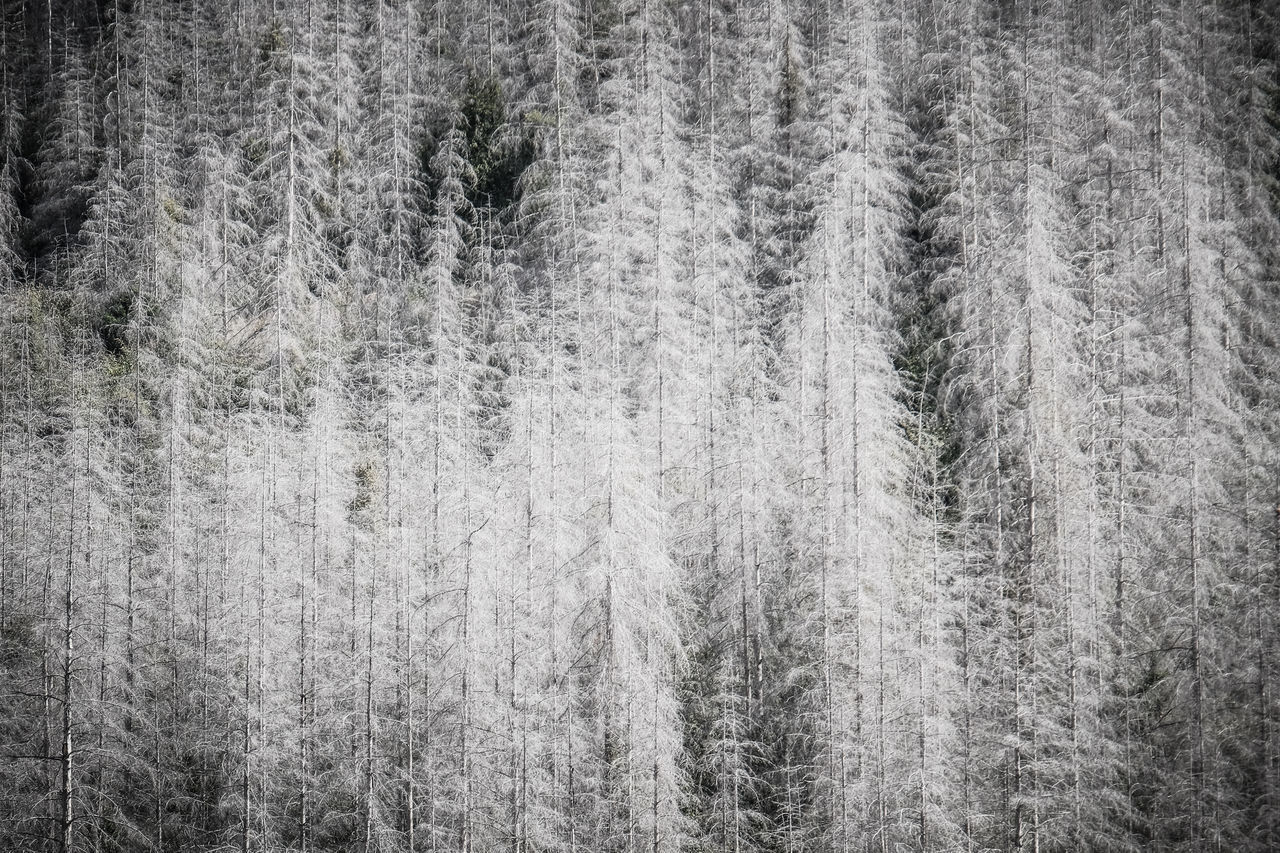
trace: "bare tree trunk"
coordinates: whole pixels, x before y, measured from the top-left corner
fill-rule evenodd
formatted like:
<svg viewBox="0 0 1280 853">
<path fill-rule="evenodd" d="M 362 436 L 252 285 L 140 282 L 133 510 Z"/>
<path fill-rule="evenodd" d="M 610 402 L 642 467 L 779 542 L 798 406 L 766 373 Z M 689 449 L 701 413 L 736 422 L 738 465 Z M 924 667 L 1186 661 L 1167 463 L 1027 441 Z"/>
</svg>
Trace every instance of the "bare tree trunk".
<svg viewBox="0 0 1280 853">
<path fill-rule="evenodd" d="M 72 710 L 75 699 L 73 690 L 74 634 L 74 589 L 75 512 L 77 493 L 77 472 L 73 469 L 71 482 L 69 535 L 68 539 L 63 614 L 61 684 L 61 748 L 59 762 L 60 779 L 59 790 L 59 832 L 61 853 L 72 853 L 72 835 L 74 815 L 73 788 L 73 725 Z"/>
</svg>

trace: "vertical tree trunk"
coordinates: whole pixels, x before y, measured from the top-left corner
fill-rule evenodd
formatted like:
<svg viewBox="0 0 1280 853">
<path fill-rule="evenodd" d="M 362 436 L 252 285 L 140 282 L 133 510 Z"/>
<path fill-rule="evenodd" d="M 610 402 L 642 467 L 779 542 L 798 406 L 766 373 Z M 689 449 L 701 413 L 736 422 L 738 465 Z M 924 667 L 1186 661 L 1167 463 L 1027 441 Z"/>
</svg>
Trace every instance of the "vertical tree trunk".
<svg viewBox="0 0 1280 853">
<path fill-rule="evenodd" d="M 71 482 L 69 534 L 68 538 L 63 611 L 61 686 L 60 694 L 61 712 L 61 747 L 59 761 L 59 833 L 61 853 L 73 853 L 72 836 L 74 815 L 73 766 L 73 719 L 72 710 L 75 699 L 73 692 L 74 648 L 74 579 L 75 517 L 77 492 L 77 472 L 73 469 Z"/>
<path fill-rule="evenodd" d="M 365 638 L 364 709 L 363 755 L 364 841 L 364 853 L 371 853 L 376 847 L 375 835 L 377 831 L 375 789 L 375 737 L 374 701 L 375 621 L 377 606 L 377 576 L 378 568 L 376 563 L 370 567 L 369 594 Z"/>
<path fill-rule="evenodd" d="M 1185 362 L 1186 381 L 1185 390 L 1187 402 L 1183 425 L 1186 453 L 1188 492 L 1188 539 L 1191 594 L 1191 635 L 1189 640 L 1191 661 L 1191 778 L 1195 801 L 1192 807 L 1192 840 L 1197 847 L 1202 843 L 1205 829 L 1205 744 L 1201 613 L 1202 601 L 1200 514 L 1198 393 L 1196 378 L 1197 364 L 1197 311 L 1193 270 L 1193 254 L 1186 152 L 1182 157 L 1181 182 L 1181 201 L 1183 220 L 1183 244 L 1185 252 L 1183 284 L 1185 297 L 1185 313 L 1184 318 L 1186 337 Z"/>
</svg>

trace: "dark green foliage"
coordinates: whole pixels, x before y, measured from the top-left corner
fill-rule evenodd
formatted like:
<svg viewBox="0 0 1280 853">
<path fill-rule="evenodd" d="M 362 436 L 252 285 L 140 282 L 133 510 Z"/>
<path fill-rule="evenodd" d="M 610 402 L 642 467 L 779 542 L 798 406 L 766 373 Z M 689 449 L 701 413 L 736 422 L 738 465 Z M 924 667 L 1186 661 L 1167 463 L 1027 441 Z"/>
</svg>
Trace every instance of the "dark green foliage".
<svg viewBox="0 0 1280 853">
<path fill-rule="evenodd" d="M 37 117 L 27 121 L 24 126 L 22 151 L 17 162 L 17 181 L 14 194 L 22 227 L 18 248 L 20 257 L 27 263 L 22 271 L 31 276 L 52 262 L 52 258 L 76 246 L 78 236 L 92 202 L 91 183 L 94 177 L 95 165 L 92 157 L 83 157 L 84 152 L 62 152 L 50 147 L 46 141 L 53 132 L 53 119 Z"/>
<path fill-rule="evenodd" d="M 465 187 L 467 200 L 471 209 L 487 208 L 499 213 L 507 211 L 520 196 L 522 175 L 533 164 L 538 152 L 537 122 L 529 122 L 524 128 L 508 121 L 506 100 L 501 84 L 495 77 L 468 76 L 456 119 L 466 139 L 466 158 L 472 170 Z M 420 157 L 427 184 L 433 196 L 440 178 L 431 174 L 430 164 L 448 129 L 439 128 L 423 142 Z"/>
<path fill-rule="evenodd" d="M 106 353 L 112 356 L 119 356 L 124 354 L 130 343 L 129 324 L 134 305 L 134 293 L 122 289 L 104 301 L 93 322 L 93 327 L 101 342 Z"/>
<path fill-rule="evenodd" d="M 271 61 L 288 46 L 279 19 L 273 19 L 269 28 L 263 36 L 259 46 L 259 60 L 265 63 Z"/>
<path fill-rule="evenodd" d="M 498 80 L 492 77 L 481 78 L 473 76 L 468 79 L 461 106 L 461 114 L 467 141 L 467 155 L 475 174 L 478 194 L 481 199 L 485 197 L 494 175 L 500 168 L 499 132 L 505 124 L 506 110 L 501 86 Z"/>
<path fill-rule="evenodd" d="M 898 321 L 897 345 L 891 353 L 896 373 L 901 381 L 899 396 L 905 414 L 899 424 L 909 444 L 918 449 L 917 465 L 932 464 L 934 475 L 925 474 L 925 480 L 937 480 L 942 493 L 932 496 L 953 510 L 958 496 L 947 470 L 963 450 L 950 418 L 939 399 L 949 360 L 951 336 L 947 327 L 946 292 L 937 282 L 937 275 L 957 260 L 958 248 L 938 233 L 935 227 L 939 199 L 923 179 L 925 148 L 923 143 L 903 168 L 909 203 L 905 232 L 906 264 L 896 271 L 901 281 L 895 304 Z M 929 139 L 937 130 L 926 104 L 913 102 L 906 118 L 919 139 Z"/>
<path fill-rule="evenodd" d="M 255 169 L 262 165 L 268 155 L 269 149 L 266 139 L 256 136 L 247 136 L 242 144 L 241 153 L 250 169 Z"/>
<path fill-rule="evenodd" d="M 8 618 L 0 628 L 0 673 L 30 665 L 39 656 L 39 649 L 33 623 L 29 617 L 15 615 Z"/>
<path fill-rule="evenodd" d="M 534 131 L 530 129 L 519 133 L 514 142 L 507 143 L 504 156 L 492 167 L 483 180 L 477 182 L 477 199 L 485 199 L 494 209 L 506 209 L 516 201 L 521 191 L 521 179 L 537 154 L 537 143 Z"/>
<path fill-rule="evenodd" d="M 365 509 L 370 505 L 374 498 L 378 475 L 369 462 L 361 462 L 355 466 L 353 472 L 356 485 L 356 492 L 347 505 L 347 509 L 353 520 Z"/>
</svg>

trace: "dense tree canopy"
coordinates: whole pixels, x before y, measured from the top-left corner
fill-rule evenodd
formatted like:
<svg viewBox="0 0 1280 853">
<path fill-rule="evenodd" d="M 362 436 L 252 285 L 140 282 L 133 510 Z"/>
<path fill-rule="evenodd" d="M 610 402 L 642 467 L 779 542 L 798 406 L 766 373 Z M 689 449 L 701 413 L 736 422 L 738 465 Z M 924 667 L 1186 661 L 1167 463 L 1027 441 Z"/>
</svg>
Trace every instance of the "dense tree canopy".
<svg viewBox="0 0 1280 853">
<path fill-rule="evenodd" d="M 0 0 L 0 848 L 15 851 L 509 851 L 513 853 L 1275 850 L 1280 840 L 1280 14 L 1273 2 L 889 0 L 490 0 L 474 2 L 391 0 Z"/>
</svg>

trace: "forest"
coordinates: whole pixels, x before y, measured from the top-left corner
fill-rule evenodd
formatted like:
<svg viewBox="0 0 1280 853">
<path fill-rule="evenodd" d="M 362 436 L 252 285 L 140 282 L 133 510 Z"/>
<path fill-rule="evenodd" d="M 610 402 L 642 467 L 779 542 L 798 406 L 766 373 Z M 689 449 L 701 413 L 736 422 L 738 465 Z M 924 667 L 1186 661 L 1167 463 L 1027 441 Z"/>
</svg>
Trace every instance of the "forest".
<svg viewBox="0 0 1280 853">
<path fill-rule="evenodd" d="M 1263 853 L 1280 847 L 1280 1 L 1250 0 L 0 0 L 0 850 L 31 853 Z"/>
</svg>

